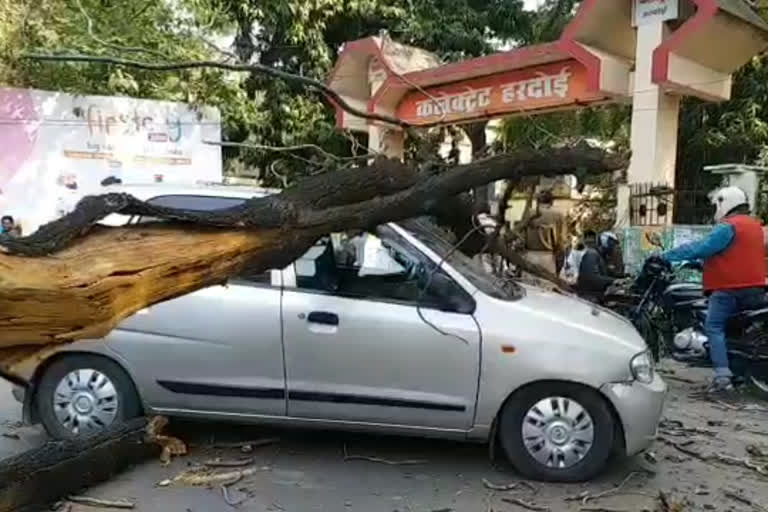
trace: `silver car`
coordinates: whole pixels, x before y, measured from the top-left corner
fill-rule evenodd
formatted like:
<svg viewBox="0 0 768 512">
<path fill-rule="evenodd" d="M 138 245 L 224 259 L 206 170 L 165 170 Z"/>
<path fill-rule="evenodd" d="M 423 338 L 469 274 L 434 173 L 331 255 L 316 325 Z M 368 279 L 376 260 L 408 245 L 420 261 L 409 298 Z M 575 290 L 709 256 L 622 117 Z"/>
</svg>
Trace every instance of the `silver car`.
<svg viewBox="0 0 768 512">
<path fill-rule="evenodd" d="M 53 437 L 65 438 L 86 434 L 133 416 L 151 414 L 280 425 L 348 429 L 498 443 L 518 471 L 531 478 L 572 482 L 591 478 L 603 469 L 611 453 L 636 454 L 653 441 L 667 386 L 655 372 L 644 341 L 626 319 L 575 298 L 510 282 L 500 283 L 456 249 L 428 221 L 416 220 L 381 226 L 369 233 L 328 234 L 290 267 L 263 272 L 246 268 L 225 285 L 210 287 L 145 309 L 127 319 L 104 339 L 68 344 L 27 372 L 30 386 L 16 397 L 23 400 L 26 420 L 41 423 Z M 233 187 L 152 185 L 111 187 L 157 204 L 195 210 L 228 207 L 269 191 Z M 114 216 L 106 222 L 113 225 L 151 220 Z"/>
</svg>

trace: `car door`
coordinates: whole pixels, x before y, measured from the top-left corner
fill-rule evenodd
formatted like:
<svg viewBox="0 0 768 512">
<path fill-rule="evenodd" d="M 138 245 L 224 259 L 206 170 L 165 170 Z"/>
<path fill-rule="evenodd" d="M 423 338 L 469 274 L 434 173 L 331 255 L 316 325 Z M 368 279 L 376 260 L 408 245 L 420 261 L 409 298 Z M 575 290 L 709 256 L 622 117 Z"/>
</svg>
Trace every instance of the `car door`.
<svg viewBox="0 0 768 512">
<path fill-rule="evenodd" d="M 377 229 L 378 236 L 368 235 L 367 241 L 347 251 L 340 247 L 338 236 L 323 239 L 301 259 L 284 271 L 283 314 L 284 339 L 288 394 L 288 414 L 294 417 L 461 430 L 471 428 L 479 377 L 480 332 L 472 314 L 474 303 L 473 299 L 409 241 L 390 226 Z M 442 281 L 444 296 L 452 293 L 461 298 L 457 307 L 448 306 L 432 293 L 424 291 L 438 281 Z M 359 258 L 379 261 L 375 268 L 360 263 Z M 378 244 L 378 252 L 369 248 Z M 358 260 L 350 264 L 343 259 Z"/>
<path fill-rule="evenodd" d="M 234 414 L 285 415 L 286 405 L 280 318 L 281 271 L 254 272 L 247 266 L 242 272 L 226 284 L 206 288 L 184 296 L 152 306 L 127 319 L 108 338 L 108 345 L 126 361 L 140 388 L 142 396 L 153 408 L 172 411 L 201 411 Z M 190 200 L 184 196 L 163 196 L 162 203 L 167 206 L 190 205 Z M 209 196 L 205 202 L 208 210 L 231 204 L 232 200 L 219 202 Z"/>
</svg>

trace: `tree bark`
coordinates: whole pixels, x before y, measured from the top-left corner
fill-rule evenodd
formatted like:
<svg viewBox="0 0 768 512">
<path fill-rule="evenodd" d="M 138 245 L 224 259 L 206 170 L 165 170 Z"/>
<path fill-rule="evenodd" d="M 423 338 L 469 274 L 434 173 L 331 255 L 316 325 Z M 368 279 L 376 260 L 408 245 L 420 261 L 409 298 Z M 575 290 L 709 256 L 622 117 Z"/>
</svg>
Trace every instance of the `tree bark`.
<svg viewBox="0 0 768 512">
<path fill-rule="evenodd" d="M 579 147 L 501 155 L 450 168 L 429 165 L 417 169 L 392 160 L 379 159 L 367 167 L 342 170 L 307 179 L 277 195 L 250 199 L 235 207 L 208 212 L 188 211 L 150 205 L 125 194 L 108 194 L 83 198 L 73 213 L 43 226 L 30 236 L 15 239 L 0 235 L 0 286 L 0 368 L 6 378 L 13 378 L 19 365 L 41 356 L 56 343 L 103 337 L 122 320 L 147 306 L 209 286 L 224 283 L 247 263 L 250 271 L 257 272 L 286 266 L 300 256 L 318 237 L 334 231 L 372 228 L 379 224 L 429 213 L 442 201 L 486 182 L 528 176 L 609 172 L 626 166 L 626 156 L 611 155 L 595 148 Z M 93 227 L 100 219 L 111 213 L 154 217 L 170 221 L 165 224 L 143 224 L 121 228 Z"/>
<path fill-rule="evenodd" d="M 68 441 L 50 442 L 42 446 L 4 460 L 0 468 L 0 512 L 29 512 L 41 510 L 50 503 L 77 492 L 81 489 L 106 480 L 115 474 L 160 453 L 160 447 L 146 439 L 146 419 L 140 418 L 113 427 L 92 437 Z"/>
</svg>

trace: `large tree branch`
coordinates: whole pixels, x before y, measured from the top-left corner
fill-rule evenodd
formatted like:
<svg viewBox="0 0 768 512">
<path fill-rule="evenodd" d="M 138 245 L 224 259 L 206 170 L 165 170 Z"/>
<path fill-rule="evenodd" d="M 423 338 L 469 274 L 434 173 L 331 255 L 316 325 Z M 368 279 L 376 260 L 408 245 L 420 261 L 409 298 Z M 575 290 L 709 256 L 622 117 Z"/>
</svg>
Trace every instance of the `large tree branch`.
<svg viewBox="0 0 768 512">
<path fill-rule="evenodd" d="M 21 56 L 27 59 L 40 61 L 101 63 L 152 71 L 164 72 L 208 68 L 239 72 L 257 73 L 292 82 L 322 93 L 332 102 L 347 112 L 355 116 L 370 120 L 382 122 L 406 128 L 412 125 L 404 121 L 385 115 L 363 111 L 349 104 L 342 96 L 320 81 L 286 72 L 273 67 L 257 63 L 246 64 L 211 61 L 200 61 L 157 63 L 151 63 L 98 55 L 68 54 L 48 54 L 26 53 Z"/>
<path fill-rule="evenodd" d="M 40 228 L 30 236 L 16 239 L 0 234 L 0 246 L 7 254 L 0 255 L 0 372 L 7 376 L 21 375 L 19 368 L 39 358 L 54 344 L 80 339 L 100 339 L 125 318 L 146 307 L 208 286 L 224 283 L 247 267 L 249 275 L 284 267 L 302 255 L 318 237 L 337 230 L 366 229 L 382 223 L 430 213 L 436 204 L 461 192 L 498 179 L 516 179 L 522 176 L 609 172 L 626 165 L 626 157 L 583 147 L 500 155 L 453 168 L 431 167 L 417 168 L 382 158 L 363 168 L 345 169 L 305 179 L 280 194 L 246 200 L 243 204 L 230 208 L 206 212 L 160 207 L 120 193 L 85 197 L 73 212 Z M 111 213 L 159 218 L 170 222 L 162 224 L 140 224 L 124 228 L 93 227 L 99 220 Z"/>
<path fill-rule="evenodd" d="M 144 216 L 208 226 L 241 228 L 306 229 L 333 231 L 357 228 L 369 228 L 384 222 L 401 220 L 429 212 L 437 202 L 477 186 L 503 179 L 515 179 L 526 176 L 546 176 L 581 173 L 588 169 L 598 172 L 608 172 L 626 166 L 626 156 L 609 154 L 600 149 L 582 146 L 548 150 L 521 150 L 512 155 L 499 155 L 446 169 L 415 169 L 392 159 L 379 158 L 370 166 L 340 170 L 330 175 L 320 175 L 306 179 L 277 195 L 250 199 L 237 206 L 213 211 L 199 212 L 152 205 L 125 194 L 114 193 L 84 198 L 73 212 L 43 226 L 30 236 L 19 238 L 0 235 L 0 249 L 10 253 L 29 256 L 39 256 L 52 253 L 63 248 L 109 214 L 118 213 L 135 216 Z"/>
</svg>

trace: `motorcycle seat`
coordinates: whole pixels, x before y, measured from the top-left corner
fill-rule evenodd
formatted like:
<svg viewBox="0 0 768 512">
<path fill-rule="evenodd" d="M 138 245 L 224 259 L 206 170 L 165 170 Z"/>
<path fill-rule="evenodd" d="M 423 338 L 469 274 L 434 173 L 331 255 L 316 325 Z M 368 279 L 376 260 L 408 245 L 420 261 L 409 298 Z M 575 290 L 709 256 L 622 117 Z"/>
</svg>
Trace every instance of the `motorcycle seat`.
<svg viewBox="0 0 768 512">
<path fill-rule="evenodd" d="M 764 304 L 755 309 L 745 310 L 729 318 L 727 322 L 727 328 L 728 330 L 745 326 L 749 324 L 758 318 L 768 318 L 768 304 Z"/>
</svg>

